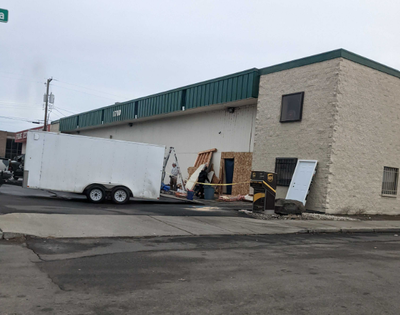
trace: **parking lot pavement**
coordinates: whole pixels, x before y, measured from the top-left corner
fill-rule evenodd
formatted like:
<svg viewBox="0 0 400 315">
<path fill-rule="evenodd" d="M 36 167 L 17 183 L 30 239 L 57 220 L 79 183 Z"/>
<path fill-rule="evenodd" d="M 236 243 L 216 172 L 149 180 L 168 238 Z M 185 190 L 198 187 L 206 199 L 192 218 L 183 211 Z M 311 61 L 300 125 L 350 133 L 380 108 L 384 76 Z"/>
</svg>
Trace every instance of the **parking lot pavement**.
<svg viewBox="0 0 400 315">
<path fill-rule="evenodd" d="M 304 314 L 399 314 L 398 293 L 400 289 L 400 276 L 398 271 L 400 255 L 400 239 L 392 234 L 304 234 L 300 235 L 234 236 L 191 236 L 125 239 L 27 239 L 25 244 L 0 240 L 0 314 L 114 314 L 277 314 L 281 315 Z"/>
<path fill-rule="evenodd" d="M 94 204 L 89 202 L 86 197 L 81 195 L 68 193 L 43 191 L 42 190 L 26 189 L 17 186 L 3 185 L 0 189 L 0 214 L 21 213 L 71 214 L 108 215 L 157 215 L 180 216 L 241 216 L 236 210 L 251 206 L 251 204 L 233 205 L 222 203 L 218 204 L 214 202 L 213 205 L 193 203 L 189 203 L 185 200 L 181 200 L 162 196 L 159 201 L 138 199 L 131 199 L 129 203 L 122 205 L 116 205 L 111 202 L 107 202 L 100 204 Z"/>
</svg>

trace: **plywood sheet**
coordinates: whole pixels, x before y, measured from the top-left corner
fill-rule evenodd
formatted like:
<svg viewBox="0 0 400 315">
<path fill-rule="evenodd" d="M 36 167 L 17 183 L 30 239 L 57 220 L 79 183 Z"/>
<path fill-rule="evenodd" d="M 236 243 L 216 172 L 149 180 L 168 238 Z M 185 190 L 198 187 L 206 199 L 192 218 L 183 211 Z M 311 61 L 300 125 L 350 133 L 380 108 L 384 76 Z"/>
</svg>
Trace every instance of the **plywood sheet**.
<svg viewBox="0 0 400 315">
<path fill-rule="evenodd" d="M 219 183 L 219 179 L 216 175 L 215 177 L 215 173 L 214 176 L 213 175 L 211 183 L 214 184 L 218 184 Z"/>
<path fill-rule="evenodd" d="M 214 148 L 209 150 L 199 152 L 196 160 L 194 164 L 194 167 L 197 167 L 202 164 L 207 164 L 208 166 L 211 162 L 213 152 L 216 152 L 217 150 L 218 149 Z"/>
<path fill-rule="evenodd" d="M 250 184 L 248 183 L 250 180 L 252 163 L 252 153 L 246 152 L 239 152 L 235 153 L 234 162 L 234 166 L 233 183 L 240 183 L 247 182 L 247 183 L 233 186 L 232 191 L 233 196 L 238 194 L 245 195 L 249 193 Z"/>
<path fill-rule="evenodd" d="M 245 182 L 247 183 L 232 186 L 232 195 L 236 195 L 240 194 L 245 195 L 249 193 L 250 184 L 249 184 L 251 172 L 252 162 L 252 152 L 221 152 L 220 172 L 219 176 L 221 183 L 224 179 L 224 169 L 225 159 L 234 159 L 233 183 L 241 183 Z M 218 191 L 220 194 L 223 192 L 223 188 L 219 187 Z"/>
<path fill-rule="evenodd" d="M 187 172 L 188 170 L 188 177 L 190 178 L 192 174 L 196 171 L 198 167 L 188 167 Z"/>
</svg>

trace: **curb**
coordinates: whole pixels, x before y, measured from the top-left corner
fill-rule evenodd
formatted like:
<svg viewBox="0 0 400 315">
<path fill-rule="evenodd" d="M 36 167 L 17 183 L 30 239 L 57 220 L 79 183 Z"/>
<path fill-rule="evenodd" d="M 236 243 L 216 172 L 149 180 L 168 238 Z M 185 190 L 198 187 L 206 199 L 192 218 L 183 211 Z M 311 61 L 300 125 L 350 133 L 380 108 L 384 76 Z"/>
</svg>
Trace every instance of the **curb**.
<svg viewBox="0 0 400 315">
<path fill-rule="evenodd" d="M 313 229 L 308 229 L 308 233 L 312 234 L 321 233 L 340 233 L 343 231 L 339 228 L 317 228 Z"/>
<path fill-rule="evenodd" d="M 313 234 L 328 233 L 332 234 L 337 233 L 346 233 L 344 234 L 353 233 L 393 233 L 400 234 L 400 228 L 317 228 L 313 229 L 304 229 L 287 233 L 274 233 L 274 235 L 302 234 Z M 24 240 L 31 235 L 21 233 L 7 232 L 3 232 L 0 228 L 0 239 L 9 240 Z M 127 238 L 138 238 L 157 237 L 161 236 L 135 236 Z M 269 233 L 259 233 L 258 235 L 272 235 Z M 197 237 L 202 236 L 211 236 L 209 235 L 204 235 L 200 234 L 198 235 L 192 235 Z M 249 235 L 247 234 L 232 234 L 236 236 L 245 235 Z M 174 235 L 165 235 L 165 237 L 174 237 Z M 119 238 L 122 236 L 114 236 L 112 238 Z M 98 237 L 101 238 L 109 238 L 111 237 Z M 50 238 L 48 237 L 38 237 L 41 238 Z M 89 237 L 92 238 L 99 238 L 97 237 Z M 227 237 L 228 235 L 223 234 Z M 49 237 L 52 238 L 57 238 L 55 237 Z"/>
<path fill-rule="evenodd" d="M 341 231 L 343 233 L 374 233 L 375 231 L 375 229 L 373 228 L 342 228 Z"/>
<path fill-rule="evenodd" d="M 400 228 L 334 228 L 330 229 L 320 228 L 322 229 L 317 228 L 315 229 L 308 229 L 308 233 L 312 234 L 323 233 L 399 233 L 400 235 Z"/>
<path fill-rule="evenodd" d="M 379 233 L 385 232 L 396 233 L 400 233 L 400 228 L 373 228 L 374 232 Z"/>
<path fill-rule="evenodd" d="M 21 233 L 4 232 L 0 231 L 0 239 L 9 240 L 15 240 L 19 239 L 22 240 L 26 239 L 26 235 Z"/>
</svg>

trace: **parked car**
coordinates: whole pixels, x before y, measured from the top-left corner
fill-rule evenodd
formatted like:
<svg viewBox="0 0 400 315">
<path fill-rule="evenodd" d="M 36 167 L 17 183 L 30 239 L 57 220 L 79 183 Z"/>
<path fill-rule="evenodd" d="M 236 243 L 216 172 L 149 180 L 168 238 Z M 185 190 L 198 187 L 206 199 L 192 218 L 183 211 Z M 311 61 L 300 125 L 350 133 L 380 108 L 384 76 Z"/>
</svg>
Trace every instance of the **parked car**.
<svg viewBox="0 0 400 315">
<path fill-rule="evenodd" d="M 9 168 L 10 166 L 10 161 L 9 159 L 1 158 L 0 161 L 0 179 L 6 180 L 12 177 L 12 173 Z"/>
<path fill-rule="evenodd" d="M 24 169 L 24 163 L 25 155 L 19 155 L 21 156 L 17 156 L 12 160 L 11 161 L 9 165 L 9 169 L 11 172 L 14 179 L 17 180 L 23 177 Z"/>
<path fill-rule="evenodd" d="M 9 163 L 9 159 L 1 158 L 0 159 L 0 171 L 8 171 Z"/>
</svg>

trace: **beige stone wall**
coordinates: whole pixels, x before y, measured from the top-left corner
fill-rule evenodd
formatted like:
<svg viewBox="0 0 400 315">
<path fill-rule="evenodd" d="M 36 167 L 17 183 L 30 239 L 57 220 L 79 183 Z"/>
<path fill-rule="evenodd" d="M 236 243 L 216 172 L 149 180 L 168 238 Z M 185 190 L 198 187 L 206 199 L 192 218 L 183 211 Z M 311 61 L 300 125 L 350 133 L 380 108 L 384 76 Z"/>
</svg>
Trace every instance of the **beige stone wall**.
<svg viewBox="0 0 400 315">
<path fill-rule="evenodd" d="M 261 76 L 257 115 L 256 119 L 255 146 L 253 156 L 253 170 L 274 171 L 275 167 L 275 159 L 279 157 L 318 160 L 318 168 L 306 205 L 307 209 L 322 211 L 327 211 L 326 200 L 327 195 L 333 127 L 335 118 L 337 99 L 336 91 L 338 83 L 340 59 L 335 59 L 323 62 Z M 282 95 L 305 91 L 304 97 L 302 122 L 279 123 L 280 117 Z M 278 186 L 277 197 L 282 198 L 286 197 L 287 187 Z"/>
<path fill-rule="evenodd" d="M 55 123 L 57 124 L 51 124 L 50 127 L 50 132 L 59 132 L 59 123 Z"/>
<path fill-rule="evenodd" d="M 340 66 L 338 93 L 338 109 L 332 148 L 332 164 L 329 188 L 328 205 L 327 211 L 331 213 L 364 211 L 370 213 L 400 214 L 400 195 L 396 198 L 382 197 L 381 192 L 384 166 L 400 168 L 400 79 L 347 60 L 342 60 Z"/>
</svg>

